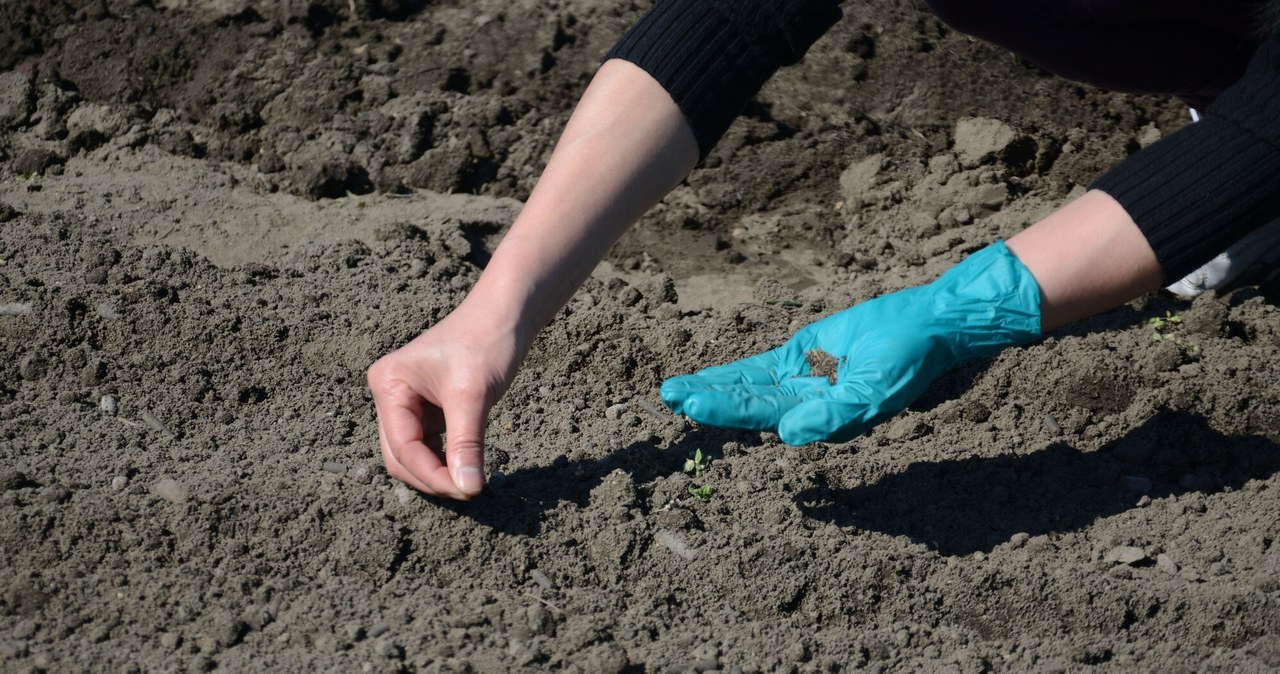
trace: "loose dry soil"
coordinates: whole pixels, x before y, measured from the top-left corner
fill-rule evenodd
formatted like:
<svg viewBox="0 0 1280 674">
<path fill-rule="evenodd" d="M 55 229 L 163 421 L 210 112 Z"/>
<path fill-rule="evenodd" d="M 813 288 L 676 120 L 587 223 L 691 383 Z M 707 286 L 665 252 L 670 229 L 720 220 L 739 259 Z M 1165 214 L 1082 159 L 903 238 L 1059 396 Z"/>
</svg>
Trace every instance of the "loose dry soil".
<svg viewBox="0 0 1280 674">
<path fill-rule="evenodd" d="M 1280 327 L 1275 287 L 1255 285 L 1188 303 L 1153 296 L 943 378 L 909 411 L 848 445 L 787 448 L 771 435 L 695 427 L 656 406 L 661 379 L 772 346 L 799 326 L 862 299 L 929 280 L 968 253 L 1029 224 L 1126 154 L 1182 126 L 1185 112 L 1172 100 L 1105 94 L 1053 78 L 1006 53 L 948 30 L 912 0 L 859 2 L 805 60 L 770 83 L 701 168 L 630 234 L 540 338 L 511 393 L 492 411 L 487 494 L 465 505 L 419 497 L 386 478 L 363 369 L 446 313 L 466 292 L 530 188 L 597 59 L 648 3 L 594 0 L 7 0 L 0 11 L 0 671 L 357 671 L 798 672 L 879 671 L 1273 671 L 1280 666 Z M 697 448 L 713 459 L 697 482 L 680 469 Z M 1149 321 L 1167 313 L 1184 319 L 1157 331 Z"/>
</svg>

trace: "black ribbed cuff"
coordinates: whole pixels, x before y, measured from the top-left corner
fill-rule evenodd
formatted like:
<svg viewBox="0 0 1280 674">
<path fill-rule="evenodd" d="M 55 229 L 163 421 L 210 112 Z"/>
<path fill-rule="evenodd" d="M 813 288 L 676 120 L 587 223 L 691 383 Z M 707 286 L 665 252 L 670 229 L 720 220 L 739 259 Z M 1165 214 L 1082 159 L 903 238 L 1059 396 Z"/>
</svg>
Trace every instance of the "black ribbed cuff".
<svg viewBox="0 0 1280 674">
<path fill-rule="evenodd" d="M 1137 224 L 1154 251 L 1167 280 L 1178 280 L 1219 254 L 1253 230 L 1269 222 L 1280 210 L 1280 148 L 1222 117 L 1208 116 L 1123 161 L 1091 185 L 1116 199 Z"/>
<path fill-rule="evenodd" d="M 713 4 L 704 0 L 661 0 L 606 54 L 603 60 L 617 58 L 626 60 L 642 68 L 664 87 L 687 118 L 697 140 L 701 159 L 705 158 L 749 100 L 780 66 L 746 40 L 730 19 Z"/>
</svg>

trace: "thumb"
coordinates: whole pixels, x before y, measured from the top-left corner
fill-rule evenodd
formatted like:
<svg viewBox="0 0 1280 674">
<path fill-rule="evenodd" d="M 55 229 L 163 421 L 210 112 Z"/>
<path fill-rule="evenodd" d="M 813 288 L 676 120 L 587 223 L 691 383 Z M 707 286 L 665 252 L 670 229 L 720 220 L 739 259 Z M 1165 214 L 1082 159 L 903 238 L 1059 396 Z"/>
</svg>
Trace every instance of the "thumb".
<svg viewBox="0 0 1280 674">
<path fill-rule="evenodd" d="M 483 399 L 463 394 L 444 408 L 446 432 L 446 462 L 455 485 L 461 494 L 467 497 L 478 495 L 484 484 L 483 466 L 485 425 L 488 411 Z"/>
</svg>

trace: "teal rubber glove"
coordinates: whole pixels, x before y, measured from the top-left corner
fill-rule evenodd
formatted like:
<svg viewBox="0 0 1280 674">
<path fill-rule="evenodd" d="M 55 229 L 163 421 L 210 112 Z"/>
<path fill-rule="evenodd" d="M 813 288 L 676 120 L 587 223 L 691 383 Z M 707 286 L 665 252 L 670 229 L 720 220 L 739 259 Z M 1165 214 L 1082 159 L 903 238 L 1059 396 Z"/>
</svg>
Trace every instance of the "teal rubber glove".
<svg viewBox="0 0 1280 674">
<path fill-rule="evenodd" d="M 902 410 L 922 394 L 932 380 L 960 363 L 993 355 L 1008 346 L 1026 344 L 1040 338 L 1040 292 L 1033 276 L 1000 241 L 971 255 L 932 283 L 875 298 L 804 327 L 780 347 L 742 360 L 665 380 L 659 394 L 672 411 L 709 426 L 775 431 L 786 444 L 799 445 L 818 441 L 841 442 L 854 438 Z M 838 359 L 835 384 L 825 376 L 813 376 L 806 355 L 818 349 Z"/>
</svg>

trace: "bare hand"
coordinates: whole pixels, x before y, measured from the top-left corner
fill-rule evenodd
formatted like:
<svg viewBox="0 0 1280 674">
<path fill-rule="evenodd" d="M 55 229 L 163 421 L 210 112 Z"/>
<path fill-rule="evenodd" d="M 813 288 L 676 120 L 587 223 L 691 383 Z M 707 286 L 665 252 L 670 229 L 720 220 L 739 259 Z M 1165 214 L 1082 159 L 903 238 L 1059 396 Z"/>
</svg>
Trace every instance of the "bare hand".
<svg viewBox="0 0 1280 674">
<path fill-rule="evenodd" d="M 376 361 L 368 371 L 368 382 L 373 396 L 378 419 L 381 449 L 389 475 L 417 489 L 436 496 L 466 500 L 480 493 L 484 485 L 483 460 L 486 418 L 490 409 L 507 390 L 520 359 L 515 339 L 503 331 L 488 329 L 484 321 L 473 320 L 460 309 L 401 348 Z"/>
</svg>

